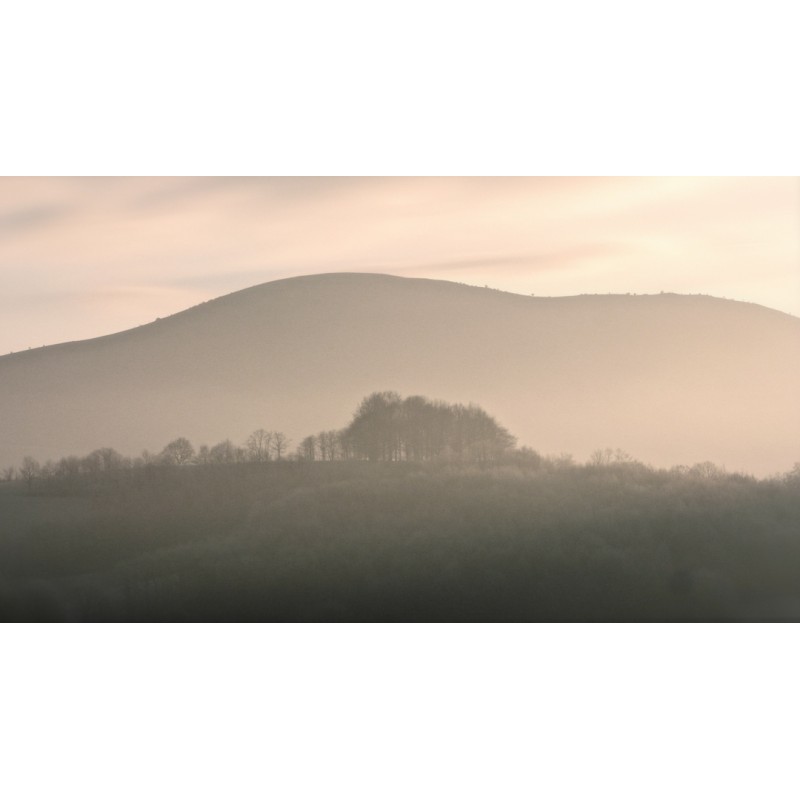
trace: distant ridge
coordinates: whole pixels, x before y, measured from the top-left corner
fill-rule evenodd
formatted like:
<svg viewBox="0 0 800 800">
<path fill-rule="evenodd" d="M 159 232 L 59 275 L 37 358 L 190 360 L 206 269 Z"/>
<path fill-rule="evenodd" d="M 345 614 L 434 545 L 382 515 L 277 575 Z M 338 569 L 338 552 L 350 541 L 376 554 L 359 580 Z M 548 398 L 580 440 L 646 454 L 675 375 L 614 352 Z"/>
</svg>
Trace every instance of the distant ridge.
<svg viewBox="0 0 800 800">
<path fill-rule="evenodd" d="M 27 454 L 43 459 L 110 446 L 129 454 L 158 449 L 178 434 L 209 445 L 229 436 L 242 439 L 256 427 L 280 428 L 295 440 L 317 430 L 345 425 L 355 403 L 368 392 L 384 389 L 482 405 L 524 443 L 544 452 L 567 451 L 582 459 L 597 447 L 614 446 L 659 466 L 708 460 L 759 474 L 789 469 L 800 456 L 800 318 L 756 305 L 704 296 L 673 295 L 584 295 L 558 298 L 532 297 L 448 282 L 361 273 L 330 273 L 274 281 L 229 294 L 152 323 L 96 339 L 66 343 L 0 357 L 0 467 L 17 463 Z"/>
</svg>

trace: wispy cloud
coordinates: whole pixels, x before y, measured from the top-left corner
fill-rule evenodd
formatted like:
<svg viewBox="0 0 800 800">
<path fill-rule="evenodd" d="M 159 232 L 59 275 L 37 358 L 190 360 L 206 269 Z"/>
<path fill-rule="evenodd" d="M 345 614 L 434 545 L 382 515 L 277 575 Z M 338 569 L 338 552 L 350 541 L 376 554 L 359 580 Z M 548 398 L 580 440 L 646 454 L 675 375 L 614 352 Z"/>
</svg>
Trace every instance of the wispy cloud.
<svg viewBox="0 0 800 800">
<path fill-rule="evenodd" d="M 746 299 L 800 314 L 800 182 L 791 178 L 247 178 L 141 178 L 0 178 L 0 350 L 21 348 L 29 339 L 55 341 L 76 336 L 76 319 L 82 335 L 98 335 L 141 316 L 143 322 L 168 312 L 176 302 L 191 303 L 276 278 L 320 272 L 359 271 L 460 280 L 524 293 L 565 294 L 618 291 L 694 291 Z M 34 304 L 15 305 L 15 297 L 64 291 L 63 299 L 37 311 Z M 85 305 L 77 301 L 116 288 L 119 293 Z M 132 289 L 140 286 L 161 287 L 164 291 L 147 294 Z"/>
<path fill-rule="evenodd" d="M 0 214 L 0 237 L 33 231 L 47 226 L 69 214 L 69 207 L 65 205 L 46 204 L 42 205 L 26 206 Z"/>
<path fill-rule="evenodd" d="M 559 270 L 589 259 L 612 258 L 619 255 L 629 254 L 635 249 L 632 245 L 616 243 L 596 242 L 543 252 L 533 252 L 516 255 L 489 255 L 478 258 L 469 258 L 422 263 L 392 268 L 389 264 L 385 266 L 396 273 L 413 274 L 476 271 L 501 268 L 509 273 L 515 271 L 527 272 L 532 271 Z"/>
</svg>

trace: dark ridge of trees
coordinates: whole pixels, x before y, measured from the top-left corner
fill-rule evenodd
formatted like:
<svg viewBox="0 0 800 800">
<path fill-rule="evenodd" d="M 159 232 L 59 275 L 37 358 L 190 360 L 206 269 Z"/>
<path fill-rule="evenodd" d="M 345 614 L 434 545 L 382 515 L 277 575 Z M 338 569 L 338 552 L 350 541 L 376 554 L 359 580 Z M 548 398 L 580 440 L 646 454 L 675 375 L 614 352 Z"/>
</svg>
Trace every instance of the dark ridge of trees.
<svg viewBox="0 0 800 800">
<path fill-rule="evenodd" d="M 563 460 L 514 454 L 502 463 L 319 461 L 246 462 L 189 469 L 162 463 L 83 480 L 67 495 L 53 483 L 40 483 L 40 494 L 31 497 L 22 481 L 0 486 L 0 620 L 518 621 L 800 619 L 800 467 L 779 478 L 759 480 L 743 475 L 686 470 L 655 470 L 634 462 L 570 465 Z"/>
<path fill-rule="evenodd" d="M 64 488 L 112 478 L 119 481 L 128 473 L 159 468 L 195 466 L 220 466 L 251 463 L 263 463 L 284 458 L 290 440 L 283 433 L 260 430 L 249 436 L 244 446 L 236 446 L 229 438 L 212 446 L 202 445 L 196 450 L 188 439 L 180 437 L 170 442 L 156 455 L 146 450 L 138 457 L 132 458 L 121 454 L 112 448 L 101 448 L 83 457 L 67 456 L 54 461 L 49 460 L 43 464 L 27 455 L 19 467 L 9 467 L 0 472 L 0 480 L 7 482 L 22 480 L 28 489 L 54 487 Z"/>
</svg>

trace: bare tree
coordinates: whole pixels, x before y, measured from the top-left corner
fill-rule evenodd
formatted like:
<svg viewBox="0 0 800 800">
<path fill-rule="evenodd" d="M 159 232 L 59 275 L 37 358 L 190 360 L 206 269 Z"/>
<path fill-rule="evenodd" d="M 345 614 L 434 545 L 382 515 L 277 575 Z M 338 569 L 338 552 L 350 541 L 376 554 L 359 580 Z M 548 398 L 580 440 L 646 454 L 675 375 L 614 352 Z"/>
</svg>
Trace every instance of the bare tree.
<svg viewBox="0 0 800 800">
<path fill-rule="evenodd" d="M 632 456 L 624 450 L 617 448 L 614 453 L 614 459 L 615 463 L 620 464 L 631 464 L 634 460 Z"/>
<path fill-rule="evenodd" d="M 183 465 L 191 462 L 195 455 L 195 451 L 190 441 L 182 436 L 166 445 L 161 454 L 162 460 L 166 463 L 177 465 Z"/>
<path fill-rule="evenodd" d="M 81 469 L 81 459 L 75 456 L 68 456 L 60 459 L 56 467 L 56 474 L 59 478 L 66 479 L 75 479 L 80 475 Z"/>
<path fill-rule="evenodd" d="M 81 459 L 81 472 L 87 475 L 95 476 L 99 475 L 102 469 L 102 460 L 99 451 L 94 451 Z"/>
<path fill-rule="evenodd" d="M 110 472 L 122 468 L 125 464 L 126 460 L 122 455 L 112 448 L 102 448 L 94 451 L 80 460 L 80 464 L 83 471 L 89 474 L 97 474 L 103 472 Z"/>
<path fill-rule="evenodd" d="M 101 461 L 103 470 L 107 472 L 117 470 L 123 468 L 126 463 L 126 458 L 114 449 L 112 448 L 102 448 L 98 451 Z"/>
<path fill-rule="evenodd" d="M 40 473 L 41 468 L 39 462 L 35 459 L 29 456 L 25 456 L 18 471 L 21 478 L 26 481 L 29 489 L 31 488 L 33 481 Z"/>
<path fill-rule="evenodd" d="M 245 443 L 247 453 L 249 460 L 257 462 L 264 462 L 270 460 L 271 456 L 272 440 L 274 434 L 263 429 L 259 429 L 250 434 Z"/>
<path fill-rule="evenodd" d="M 340 433 L 334 430 L 320 432 L 317 437 L 320 459 L 324 461 L 330 461 L 337 460 L 340 456 Z"/>
<path fill-rule="evenodd" d="M 273 432 L 272 435 L 271 446 L 277 460 L 281 460 L 284 454 L 289 447 L 290 441 L 282 432 Z"/>
<path fill-rule="evenodd" d="M 717 478 L 723 476 L 726 472 L 724 467 L 721 467 L 709 461 L 694 464 L 689 470 L 689 474 L 697 477 L 706 478 Z"/>
<path fill-rule="evenodd" d="M 785 474 L 784 478 L 787 483 L 796 483 L 800 484 L 800 462 L 795 462 L 793 469 Z"/>
<path fill-rule="evenodd" d="M 237 449 L 229 439 L 227 439 L 211 447 L 209 453 L 209 458 L 211 463 L 220 464 L 226 464 L 235 463 L 237 459 Z"/>
<path fill-rule="evenodd" d="M 302 440 L 298 448 L 298 455 L 300 459 L 307 461 L 312 461 L 316 460 L 317 452 L 317 437 L 311 435 Z"/>
<path fill-rule="evenodd" d="M 4 481 L 13 481 L 15 477 L 16 473 L 16 468 L 13 466 L 9 466 L 11 467 L 4 468 L 2 475 Z"/>
<path fill-rule="evenodd" d="M 591 466 L 605 466 L 612 463 L 614 453 L 611 448 L 607 448 L 603 449 L 597 449 L 593 451 L 590 457 L 589 462 Z"/>
</svg>

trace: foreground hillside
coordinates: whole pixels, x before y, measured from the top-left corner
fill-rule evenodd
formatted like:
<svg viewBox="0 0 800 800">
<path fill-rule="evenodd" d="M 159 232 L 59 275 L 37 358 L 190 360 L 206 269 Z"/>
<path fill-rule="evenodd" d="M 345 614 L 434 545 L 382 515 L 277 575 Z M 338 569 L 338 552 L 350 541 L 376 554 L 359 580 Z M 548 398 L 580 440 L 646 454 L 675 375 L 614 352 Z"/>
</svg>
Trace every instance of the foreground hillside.
<svg viewBox="0 0 800 800">
<path fill-rule="evenodd" d="M 705 464 L 691 471 L 655 471 L 634 463 L 582 466 L 518 457 L 501 466 L 348 462 L 274 462 L 218 466 L 154 466 L 108 474 L 76 483 L 0 484 L 0 618 L 8 620 L 488 620 L 679 620 L 800 619 L 800 474 L 766 481 L 721 473 Z"/>
<path fill-rule="evenodd" d="M 132 454 L 180 436 L 206 443 L 228 437 L 240 442 L 252 429 L 280 427 L 296 444 L 307 432 L 346 425 L 354 400 L 377 388 L 474 403 L 490 409 L 524 444 L 551 453 L 569 452 L 582 459 L 595 449 L 613 445 L 655 465 L 711 461 L 758 474 L 789 470 L 800 452 L 800 319 L 761 307 L 706 297 L 669 295 L 533 298 L 445 282 L 360 274 L 332 274 L 277 281 L 232 294 L 137 329 L 93 340 L 0 357 L 0 468 L 18 463 L 26 454 L 42 460 L 107 446 Z"/>
</svg>

